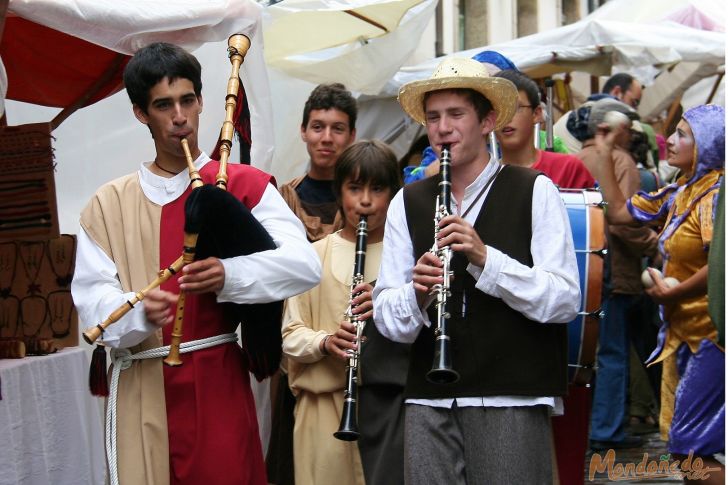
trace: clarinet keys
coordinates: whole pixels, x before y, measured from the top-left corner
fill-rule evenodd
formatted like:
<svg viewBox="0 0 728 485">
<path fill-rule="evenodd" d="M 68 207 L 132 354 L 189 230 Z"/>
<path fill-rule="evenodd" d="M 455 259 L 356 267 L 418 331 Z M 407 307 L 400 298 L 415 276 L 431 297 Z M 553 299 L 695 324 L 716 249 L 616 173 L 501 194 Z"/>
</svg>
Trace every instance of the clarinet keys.
<svg viewBox="0 0 728 485">
<path fill-rule="evenodd" d="M 443 283 L 433 286 L 432 291 L 436 298 L 437 319 L 435 323 L 435 344 L 433 364 L 432 368 L 426 375 L 427 380 L 436 384 L 445 384 L 457 382 L 460 376 L 452 367 L 452 361 L 450 349 L 450 335 L 448 331 L 448 324 L 450 316 L 448 309 L 448 300 L 450 296 L 450 279 L 452 275 L 451 266 L 452 251 L 449 245 L 438 249 L 439 224 L 442 219 L 450 215 L 451 199 L 450 166 L 450 145 L 444 145 L 441 153 L 440 170 L 441 180 L 439 184 L 440 192 L 436 199 L 434 223 L 434 241 L 432 252 L 442 261 L 443 275 Z"/>
<path fill-rule="evenodd" d="M 360 321 L 358 316 L 353 314 L 351 300 L 355 299 L 354 288 L 364 282 L 367 230 L 367 216 L 361 216 L 357 226 L 354 267 L 351 289 L 351 297 L 349 307 L 344 315 L 356 329 L 356 350 L 347 350 L 348 358 L 346 370 L 346 382 L 345 395 L 340 427 L 334 434 L 335 438 L 345 441 L 357 441 L 360 435 L 358 428 L 358 378 L 360 350 L 364 327 L 366 322 Z"/>
</svg>

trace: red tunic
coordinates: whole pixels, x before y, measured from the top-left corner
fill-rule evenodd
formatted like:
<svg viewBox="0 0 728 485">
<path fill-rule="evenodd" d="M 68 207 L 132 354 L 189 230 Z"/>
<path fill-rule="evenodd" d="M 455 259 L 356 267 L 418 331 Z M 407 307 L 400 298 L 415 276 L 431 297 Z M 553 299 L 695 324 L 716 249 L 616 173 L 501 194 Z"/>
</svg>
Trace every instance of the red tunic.
<svg viewBox="0 0 728 485">
<path fill-rule="evenodd" d="M 595 187 L 596 182 L 586 167 L 580 159 L 572 155 L 538 150 L 538 158 L 532 167 L 534 169 L 544 173 L 560 188 L 579 189 Z"/>
<path fill-rule="evenodd" d="M 253 395 L 250 388 L 249 375 L 242 351 L 237 343 L 227 343 L 206 349 L 182 354 L 183 365 L 176 367 L 164 366 L 164 377 L 170 456 L 170 484 L 209 485 L 267 484 Z M 215 294 L 208 293 L 200 295 L 187 294 L 182 342 L 235 332 L 238 323 L 224 320 L 221 306 L 216 303 Z M 182 252 L 185 202 L 191 191 L 189 187 L 181 197 L 163 207 L 161 221 L 160 262 L 162 267 L 169 266 Z M 245 165 L 228 166 L 228 190 L 251 209 L 258 203 L 271 179 L 270 175 Z M 218 162 L 209 162 L 200 172 L 205 183 L 213 183 L 219 166 Z M 162 289 L 176 293 L 180 292 L 176 277 L 162 285 Z M 169 345 L 172 324 L 163 329 L 163 345 Z"/>
</svg>

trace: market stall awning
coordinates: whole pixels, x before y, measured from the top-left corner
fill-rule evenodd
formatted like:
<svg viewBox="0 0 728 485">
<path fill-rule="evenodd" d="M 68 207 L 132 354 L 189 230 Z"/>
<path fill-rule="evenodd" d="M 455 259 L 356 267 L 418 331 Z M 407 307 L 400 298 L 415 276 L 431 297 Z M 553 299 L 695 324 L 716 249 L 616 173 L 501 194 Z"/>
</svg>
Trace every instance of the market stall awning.
<svg viewBox="0 0 728 485">
<path fill-rule="evenodd" d="M 121 74 L 130 57 L 20 17 L 12 15 L 6 19 L 3 38 L 0 42 L 0 56 L 6 68 L 8 83 L 7 98 L 19 101 L 53 107 L 65 108 L 78 103 L 78 108 L 91 104 L 121 89 L 122 85 Z"/>
<path fill-rule="evenodd" d="M 432 17 L 437 0 L 356 0 L 345 2 L 334 0 L 284 0 L 266 8 L 266 21 L 264 25 L 267 64 L 293 77 L 313 83 L 340 82 L 352 90 L 375 95 L 387 81 L 411 56 L 419 44 L 423 32 Z"/>
<path fill-rule="evenodd" d="M 7 98 L 39 105 L 64 108 L 71 111 L 93 103 L 121 89 L 121 74 L 130 57 L 138 48 L 155 41 L 171 42 L 192 50 L 207 42 L 222 41 L 233 33 L 246 33 L 253 37 L 259 22 L 261 7 L 254 2 L 246 0 L 211 0 L 202 2 L 179 0 L 132 0 L 121 2 L 110 0 L 10 0 L 7 4 L 4 29 L 0 45 L 0 57 L 6 72 Z"/>
</svg>

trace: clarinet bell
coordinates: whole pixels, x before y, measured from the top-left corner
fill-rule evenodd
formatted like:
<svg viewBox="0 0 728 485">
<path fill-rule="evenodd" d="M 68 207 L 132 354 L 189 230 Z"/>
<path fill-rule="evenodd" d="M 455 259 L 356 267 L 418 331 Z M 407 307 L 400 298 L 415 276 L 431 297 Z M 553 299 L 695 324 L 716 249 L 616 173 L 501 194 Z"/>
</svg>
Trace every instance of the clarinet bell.
<svg viewBox="0 0 728 485">
<path fill-rule="evenodd" d="M 359 436 L 357 420 L 358 410 L 358 389 L 356 379 L 356 374 L 357 368 L 350 365 L 347 369 L 347 388 L 346 388 L 341 420 L 339 428 L 333 435 L 336 438 L 343 441 L 354 441 L 358 440 Z"/>
<path fill-rule="evenodd" d="M 356 415 L 356 408 L 354 403 L 350 402 L 345 402 L 342 413 L 342 417 L 339 430 L 333 434 L 335 438 L 344 441 L 357 441 L 360 435 L 358 429 Z"/>
<path fill-rule="evenodd" d="M 458 373 L 452 369 L 446 368 L 432 368 L 426 375 L 427 380 L 432 383 L 437 384 L 449 384 L 457 382 L 460 378 Z"/>
<path fill-rule="evenodd" d="M 449 340 L 438 338 L 436 342 L 434 361 L 432 369 L 426 374 L 427 380 L 435 384 L 448 384 L 457 382 L 460 378 L 459 373 L 452 369 L 451 357 L 449 350 Z"/>
</svg>

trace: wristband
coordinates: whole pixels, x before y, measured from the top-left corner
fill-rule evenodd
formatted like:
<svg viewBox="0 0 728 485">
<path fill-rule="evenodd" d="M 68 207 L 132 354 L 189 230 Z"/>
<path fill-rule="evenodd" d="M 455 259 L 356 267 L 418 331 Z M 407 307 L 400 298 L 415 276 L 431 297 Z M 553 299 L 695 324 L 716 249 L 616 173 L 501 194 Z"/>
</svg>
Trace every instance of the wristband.
<svg viewBox="0 0 728 485">
<path fill-rule="evenodd" d="M 324 356 L 326 356 L 330 355 L 330 353 L 326 347 L 327 342 L 331 336 L 330 333 L 323 338 L 321 346 L 321 351 Z"/>
</svg>

